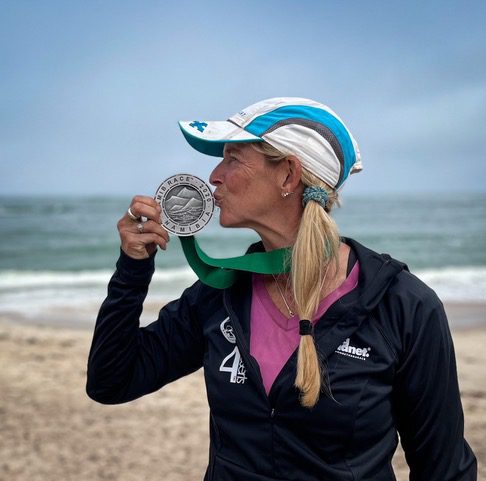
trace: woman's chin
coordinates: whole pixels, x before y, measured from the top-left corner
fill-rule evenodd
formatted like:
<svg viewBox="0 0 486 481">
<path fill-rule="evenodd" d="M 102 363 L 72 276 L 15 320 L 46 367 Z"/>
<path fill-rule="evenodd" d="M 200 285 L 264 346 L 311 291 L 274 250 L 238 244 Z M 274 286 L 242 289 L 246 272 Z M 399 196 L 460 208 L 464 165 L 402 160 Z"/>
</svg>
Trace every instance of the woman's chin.
<svg viewBox="0 0 486 481">
<path fill-rule="evenodd" d="M 231 227 L 233 227 L 233 225 L 232 223 L 227 221 L 220 217 L 220 218 L 219 222 L 221 226 L 226 228 Z"/>
<path fill-rule="evenodd" d="M 235 220 L 228 217 L 221 213 L 219 218 L 219 222 L 222 227 L 230 228 L 231 227 L 239 227 L 239 226 L 235 221 Z"/>
</svg>

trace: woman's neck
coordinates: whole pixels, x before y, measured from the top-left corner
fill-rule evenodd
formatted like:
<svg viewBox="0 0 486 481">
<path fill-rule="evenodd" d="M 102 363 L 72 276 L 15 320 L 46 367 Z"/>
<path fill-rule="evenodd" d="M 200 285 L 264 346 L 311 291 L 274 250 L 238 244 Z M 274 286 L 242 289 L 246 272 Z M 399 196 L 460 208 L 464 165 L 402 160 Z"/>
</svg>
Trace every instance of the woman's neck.
<svg viewBox="0 0 486 481">
<path fill-rule="evenodd" d="M 273 209 L 263 218 L 259 219 L 259 223 L 249 226 L 258 234 L 261 239 L 266 251 L 292 246 L 295 242 L 302 217 L 302 203 L 294 198 L 285 203 L 285 206 Z"/>
<path fill-rule="evenodd" d="M 281 274 L 277 276 L 269 275 L 265 277 L 265 284 L 267 291 L 276 307 L 287 317 L 291 317 L 291 310 L 293 314 L 296 308 L 289 274 Z M 320 296 L 320 302 L 343 283 L 347 276 L 347 266 L 350 249 L 346 244 L 341 243 L 338 255 L 338 264 L 333 263 L 330 265 L 321 289 Z"/>
<path fill-rule="evenodd" d="M 293 219 L 290 217 L 286 219 L 281 219 L 280 223 L 276 218 L 271 225 L 259 226 L 254 229 L 260 237 L 266 251 L 292 246 L 295 242 L 300 223 L 300 219 L 298 218 Z"/>
<path fill-rule="evenodd" d="M 284 233 L 272 232 L 267 235 L 263 235 L 259 233 L 261 239 L 266 252 L 286 247 L 290 247 L 294 244 L 295 240 L 296 234 L 290 234 Z"/>
</svg>

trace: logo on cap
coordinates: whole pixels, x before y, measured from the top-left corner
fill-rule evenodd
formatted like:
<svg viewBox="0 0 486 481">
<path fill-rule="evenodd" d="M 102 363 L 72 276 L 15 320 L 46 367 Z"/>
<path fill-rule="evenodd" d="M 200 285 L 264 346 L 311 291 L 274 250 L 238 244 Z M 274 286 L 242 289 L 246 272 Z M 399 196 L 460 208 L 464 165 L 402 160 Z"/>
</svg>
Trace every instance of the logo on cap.
<svg viewBox="0 0 486 481">
<path fill-rule="evenodd" d="M 204 122 L 194 121 L 190 123 L 189 126 L 195 128 L 200 132 L 202 133 L 208 125 L 206 122 Z"/>
<path fill-rule="evenodd" d="M 162 217 L 161 221 L 164 228 L 168 231 L 178 236 L 189 236 L 194 234 L 203 228 L 210 220 L 213 214 L 214 208 L 214 199 L 211 191 L 208 185 L 196 176 L 185 174 L 177 174 L 165 180 L 156 191 L 155 198 L 160 204 L 162 209 Z"/>
</svg>

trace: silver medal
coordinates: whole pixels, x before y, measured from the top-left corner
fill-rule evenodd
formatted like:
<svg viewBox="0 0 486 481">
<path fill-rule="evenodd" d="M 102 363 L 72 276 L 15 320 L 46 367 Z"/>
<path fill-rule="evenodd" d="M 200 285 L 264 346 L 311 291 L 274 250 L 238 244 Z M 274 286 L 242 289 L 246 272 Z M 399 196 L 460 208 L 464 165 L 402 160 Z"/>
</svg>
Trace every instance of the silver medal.
<svg viewBox="0 0 486 481">
<path fill-rule="evenodd" d="M 163 181 L 156 191 L 155 198 L 160 204 L 162 209 L 162 225 L 168 231 L 178 236 L 189 236 L 195 234 L 204 227 L 210 220 L 213 214 L 214 208 L 214 198 L 209 186 L 202 180 L 195 176 L 187 174 L 177 174 Z"/>
</svg>

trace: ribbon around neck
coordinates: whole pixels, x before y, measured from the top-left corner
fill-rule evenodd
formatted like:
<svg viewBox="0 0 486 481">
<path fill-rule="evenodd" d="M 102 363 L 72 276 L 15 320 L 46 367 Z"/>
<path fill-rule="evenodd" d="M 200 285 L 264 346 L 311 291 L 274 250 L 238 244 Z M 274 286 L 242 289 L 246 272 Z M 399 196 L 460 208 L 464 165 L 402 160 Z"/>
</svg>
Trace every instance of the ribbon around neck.
<svg viewBox="0 0 486 481">
<path fill-rule="evenodd" d="M 230 287 L 236 281 L 237 271 L 243 271 L 264 274 L 278 274 L 290 272 L 290 248 L 285 248 L 277 249 L 267 252 L 259 252 L 249 253 L 242 256 L 218 259 L 213 258 L 204 253 L 198 244 L 194 236 L 189 236 L 185 237 L 179 237 L 184 254 L 190 266 L 202 282 L 211 287 L 219 289 L 224 289 Z"/>
</svg>

